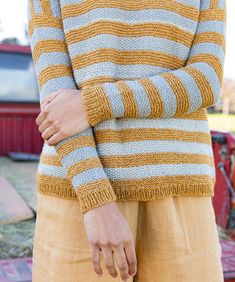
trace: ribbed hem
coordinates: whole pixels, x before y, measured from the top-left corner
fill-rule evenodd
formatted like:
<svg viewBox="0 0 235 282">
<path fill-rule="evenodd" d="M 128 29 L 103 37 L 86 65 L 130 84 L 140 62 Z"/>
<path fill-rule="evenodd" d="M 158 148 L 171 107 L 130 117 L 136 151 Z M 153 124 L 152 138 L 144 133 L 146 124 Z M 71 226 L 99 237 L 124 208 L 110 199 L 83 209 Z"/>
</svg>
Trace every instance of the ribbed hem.
<svg viewBox="0 0 235 282">
<path fill-rule="evenodd" d="M 99 188 L 94 191 L 90 193 L 81 195 L 83 194 L 78 193 L 78 196 L 80 204 L 80 208 L 83 213 L 84 213 L 89 210 L 100 206 L 107 203 L 111 202 L 116 201 L 116 195 L 112 189 L 110 188 Z M 78 192 L 79 190 L 80 189 L 75 190 Z"/>
<path fill-rule="evenodd" d="M 96 85 L 88 86 L 84 86 L 81 93 L 82 93 L 82 99 L 86 110 L 88 121 L 91 126 L 94 126 L 100 122 L 110 118 L 112 117 L 111 107 L 110 107 L 108 99 L 105 94 L 102 85 L 98 84 L 94 84 Z"/>
<path fill-rule="evenodd" d="M 135 189 L 129 188 L 118 188 L 114 189 L 115 193 L 117 197 L 117 201 L 122 201 L 120 202 L 132 200 L 145 201 L 161 199 L 173 196 L 214 196 L 214 191 L 213 184 L 211 185 L 201 183 L 199 184 L 191 183 L 186 183 L 176 184 L 172 183 L 166 186 L 164 185 L 157 185 L 153 188 L 146 187 L 134 188 Z"/>
<path fill-rule="evenodd" d="M 72 188 L 71 182 L 66 182 L 66 180 L 61 179 L 61 182 L 58 182 L 58 178 L 55 178 L 55 182 L 53 186 L 52 181 L 53 177 L 44 176 L 37 173 L 36 178 L 37 190 L 40 192 L 45 194 L 58 196 L 64 198 L 70 198 L 79 200 L 80 208 L 81 212 L 84 213 L 89 210 L 109 202 L 116 201 L 116 195 L 108 179 L 104 178 L 99 180 L 88 183 L 76 189 Z"/>
<path fill-rule="evenodd" d="M 81 205 L 82 213 L 90 209 L 112 201 L 121 202 L 134 200 L 141 201 L 145 201 L 161 199 L 173 196 L 208 196 L 213 197 L 214 193 L 215 179 L 208 179 L 204 182 L 198 182 L 164 183 L 158 183 L 150 187 L 149 185 L 143 185 L 140 187 L 115 187 L 115 185 L 112 185 L 113 189 L 107 188 L 96 188 L 100 186 L 98 186 L 93 190 L 89 188 L 89 193 L 86 194 L 82 193 L 82 190 L 74 190 L 69 186 L 64 185 L 63 183 L 55 185 L 50 184 L 43 176 L 39 175 L 38 177 L 37 186 L 38 192 L 45 194 L 57 196 L 70 199 L 81 198 Z"/>
</svg>

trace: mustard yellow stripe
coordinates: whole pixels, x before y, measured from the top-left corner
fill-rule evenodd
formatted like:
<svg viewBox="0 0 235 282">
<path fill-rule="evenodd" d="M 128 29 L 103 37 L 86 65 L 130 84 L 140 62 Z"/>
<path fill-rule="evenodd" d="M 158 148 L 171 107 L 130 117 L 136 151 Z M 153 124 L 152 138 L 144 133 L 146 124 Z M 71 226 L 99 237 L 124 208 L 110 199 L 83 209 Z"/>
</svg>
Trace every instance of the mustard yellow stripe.
<svg viewBox="0 0 235 282">
<path fill-rule="evenodd" d="M 90 125 L 93 126 L 100 122 L 101 121 L 106 119 L 110 119 L 113 115 L 112 112 L 112 108 L 110 104 L 109 100 L 106 94 L 105 93 L 104 86 L 101 84 L 94 84 L 94 85 L 83 87 L 82 92 L 82 99 L 85 106 L 88 119 Z"/>
<path fill-rule="evenodd" d="M 152 118 L 161 117 L 163 113 L 164 107 L 163 102 L 161 98 L 160 92 L 158 90 L 155 86 L 150 79 L 146 78 L 141 78 L 138 80 L 140 84 L 142 84 L 143 87 L 149 98 L 151 107 L 151 112 L 149 116 L 149 118 Z"/>
<path fill-rule="evenodd" d="M 97 75 L 96 77 L 89 79 L 77 83 L 79 90 L 81 87 L 81 89 L 85 87 L 86 86 L 91 86 L 97 84 L 101 84 L 107 82 L 115 82 L 120 79 L 125 79 L 125 78 L 121 77 L 107 76 L 103 75 L 105 76 L 99 76 Z M 126 79 L 128 79 L 130 78 L 128 77 L 126 77 Z M 135 79 L 137 78 L 132 78 Z"/>
<path fill-rule="evenodd" d="M 82 87 L 92 86 L 92 91 L 97 94 L 95 95 L 97 96 L 99 101 L 102 101 L 102 104 L 104 108 L 103 111 L 105 111 L 105 116 L 110 118 L 113 116 L 112 113 L 111 108 L 108 102 L 107 97 L 104 93 L 104 90 L 100 90 L 103 88 L 102 87 L 101 85 L 98 86 L 99 83 L 111 82 L 115 82 L 119 79 L 117 78 L 111 77 L 105 78 L 107 77 L 98 77 L 98 79 L 96 80 L 88 80 L 83 83 L 84 84 L 79 84 L 79 87 L 84 88 Z M 148 94 L 151 102 L 151 108 L 152 108 L 150 117 L 153 118 L 159 116 L 160 118 L 161 114 L 159 113 L 163 112 L 163 103 L 162 103 L 160 95 L 154 85 L 150 82 L 149 81 L 148 90 L 147 89 L 147 84 L 145 83 L 148 79 L 145 78 L 143 79 L 140 78 L 139 81 L 143 86 Z M 208 119 L 207 110 L 203 108 L 194 112 L 185 114 L 181 116 L 177 117 L 177 118 L 181 119 L 202 120 L 206 120 Z M 158 105 L 158 106 L 154 108 L 154 105 Z M 92 103 L 89 101 L 91 105 L 92 108 Z M 134 81 L 137 78 L 133 78 Z M 156 111 L 160 111 L 157 114 Z M 155 103 L 154 99 L 156 99 Z M 94 111 L 93 109 L 93 113 L 94 115 Z"/>
<path fill-rule="evenodd" d="M 77 195 L 80 197 L 88 195 L 90 193 L 94 193 L 102 189 L 112 188 L 108 178 L 103 178 L 105 179 L 101 179 L 90 182 L 80 186 L 76 191 Z"/>
<path fill-rule="evenodd" d="M 190 66 L 185 69 L 186 73 L 187 72 L 193 77 L 196 82 L 197 85 L 200 90 L 201 93 L 202 103 L 201 107 L 206 108 L 204 107 L 208 107 L 208 105 L 210 105 L 214 103 L 214 98 L 213 91 L 208 80 L 206 78 L 200 71 Z"/>
<path fill-rule="evenodd" d="M 176 117 L 187 112 L 190 106 L 190 100 L 189 95 L 187 90 L 180 79 L 181 78 L 176 77 L 173 73 L 169 73 L 167 72 L 160 75 L 166 79 L 173 91 L 176 97 L 177 106 L 175 115 L 173 116 Z"/>
<path fill-rule="evenodd" d="M 209 21 L 216 20 L 221 21 L 225 21 L 226 17 L 226 10 L 224 9 L 212 9 L 210 10 L 202 10 L 200 14 L 199 22 Z"/>
<path fill-rule="evenodd" d="M 29 29 L 28 27 L 29 32 L 29 36 L 31 37 L 35 28 L 40 27 L 52 27 L 60 29 L 63 29 L 63 27 L 62 23 L 60 19 L 55 17 L 51 17 L 47 15 L 46 16 L 42 15 L 39 16 L 35 15 L 29 22 Z"/>
<path fill-rule="evenodd" d="M 95 183 L 90 183 L 87 185 L 82 186 L 75 190 L 78 196 L 80 204 L 80 209 L 82 213 L 83 213 L 91 209 L 99 206 L 106 203 L 116 201 L 116 195 L 113 190 L 110 183 L 107 178 L 100 181 L 95 181 Z M 88 193 L 88 189 L 90 190 Z"/>
<path fill-rule="evenodd" d="M 150 128 L 142 128 L 138 129 L 129 128 L 131 129 L 113 130 L 115 129 L 96 130 L 95 135 L 96 133 L 96 140 L 97 144 L 107 143 L 111 142 L 115 142 L 119 143 L 135 141 L 154 140 L 170 140 L 192 142 L 196 142 L 200 143 L 211 144 L 211 139 L 210 134 L 205 133 L 201 132 L 190 132 L 183 130 L 172 129 L 168 129 L 156 128 L 158 129 Z"/>
<path fill-rule="evenodd" d="M 198 54 L 192 57 L 188 60 L 187 64 L 191 64 L 199 62 L 200 63 L 204 62 L 212 66 L 214 69 L 219 79 L 220 83 L 221 84 L 222 84 L 223 74 L 223 67 L 219 58 L 213 55 L 209 54 Z"/>
<path fill-rule="evenodd" d="M 107 48 L 101 48 L 82 55 L 80 55 L 72 58 L 72 64 L 74 69 L 79 69 L 86 66 L 102 62 L 107 61 L 122 65 L 133 64 L 146 64 L 155 66 L 159 66 L 171 69 L 181 68 L 184 64 L 184 61 L 177 58 L 177 57 L 170 55 L 166 53 L 150 51 L 124 51 L 115 49 Z"/>
<path fill-rule="evenodd" d="M 208 113 L 206 108 L 201 108 L 196 111 L 191 113 L 189 113 L 185 114 L 179 117 L 176 118 L 180 119 L 184 119 L 199 120 L 208 120 Z"/>
<path fill-rule="evenodd" d="M 102 168 L 102 166 L 99 158 L 97 157 L 93 157 L 91 158 L 79 161 L 80 162 L 76 163 L 69 168 L 68 170 L 68 174 L 71 178 L 76 175 L 76 174 L 81 173 L 89 169 L 96 168 Z"/>
<path fill-rule="evenodd" d="M 45 15 L 52 15 L 52 12 L 51 7 L 50 0 L 40 0 L 41 7 L 42 9 L 42 13 Z"/>
<path fill-rule="evenodd" d="M 100 0 L 95 2 L 95 8 L 116 8 L 124 10 L 134 10 L 157 9 L 161 9 L 177 13 L 184 17 L 192 20 L 197 21 L 199 12 L 197 8 L 184 4 L 175 1 L 165 0 L 151 1 L 153 0 L 137 1 L 126 1 L 118 0 L 112 1 Z M 86 0 L 81 3 L 72 5 L 64 5 L 62 8 L 62 13 L 64 18 L 73 17 L 86 13 L 94 9 L 94 0 Z"/>
<path fill-rule="evenodd" d="M 58 156 L 56 155 L 49 155 L 42 153 L 40 156 L 40 163 L 51 166 L 57 166 L 61 167 L 62 165 L 60 161 Z"/>
<path fill-rule="evenodd" d="M 57 40 L 41 40 L 43 41 L 38 41 L 33 50 L 32 53 L 33 56 L 35 61 L 37 61 L 41 54 L 45 53 L 54 52 L 62 52 L 66 53 L 68 52 L 66 43 L 65 41 Z"/>
<path fill-rule="evenodd" d="M 167 152 L 165 153 L 139 154 L 124 156 L 123 155 L 119 156 L 101 156 L 100 159 L 104 167 L 126 167 L 146 165 L 155 164 L 166 164 L 189 163 L 207 164 L 213 166 L 214 162 L 213 158 L 207 155 L 201 154 L 180 153 L 172 152 Z M 99 159 L 95 158 L 90 158 L 85 160 L 80 161 L 69 168 L 68 172 L 70 176 L 74 176 L 75 174 L 80 173 L 88 169 L 94 168 L 101 167 Z M 51 155 L 41 154 L 40 159 L 40 163 L 51 166 L 57 166 L 61 167 L 62 166 L 59 159 L 57 155 Z"/>
<path fill-rule="evenodd" d="M 72 71 L 70 67 L 69 66 L 61 65 L 54 65 L 46 68 L 40 73 L 39 78 L 39 87 L 41 88 L 43 84 L 47 82 L 48 80 L 63 76 L 66 76 L 73 77 Z"/>
<path fill-rule="evenodd" d="M 210 8 L 213 9 L 218 8 L 218 2 L 220 1 L 216 0 L 210 0 Z"/>
<path fill-rule="evenodd" d="M 74 150 L 75 149 L 82 148 L 87 146 L 91 147 L 95 147 L 94 137 L 92 136 L 78 136 L 80 137 L 73 138 L 61 144 L 57 147 L 56 151 L 60 156 L 64 156 L 68 154 Z"/>
<path fill-rule="evenodd" d="M 191 164 L 189 163 L 198 164 L 205 164 L 214 167 L 214 160 L 211 156 L 203 154 L 182 153 L 172 152 L 165 152 L 163 153 L 153 153 L 121 155 L 117 156 L 112 155 L 110 156 L 101 156 L 100 159 L 102 163 L 104 168 L 125 168 L 141 166 L 148 165 L 175 164 Z"/>
<path fill-rule="evenodd" d="M 116 84 L 119 90 L 120 91 L 124 106 L 124 117 L 135 117 L 139 115 L 137 106 L 135 100 L 134 95 L 131 89 L 125 82 L 126 81 L 117 81 Z"/>
<path fill-rule="evenodd" d="M 69 44 L 70 44 L 85 40 L 97 35 L 102 34 L 110 34 L 118 36 L 134 37 L 145 36 L 152 36 L 166 38 L 173 41 L 178 42 L 187 46 L 187 47 L 191 47 L 191 45 L 194 34 L 185 30 L 183 30 L 175 25 L 171 24 L 163 23 L 158 23 L 154 22 L 141 24 L 142 23 L 136 23 L 132 24 L 113 21 L 107 20 L 100 20 L 100 21 L 89 24 L 78 29 L 74 29 L 66 32 L 66 38 Z"/>
<path fill-rule="evenodd" d="M 34 7 L 33 4 L 33 0 L 29 0 L 29 5 L 31 17 L 34 17 L 35 15 Z"/>
<path fill-rule="evenodd" d="M 40 193 L 64 198 L 76 200 L 79 198 L 80 202 L 86 203 L 86 195 L 92 195 L 96 199 L 96 194 L 102 189 L 101 193 L 104 199 L 108 191 L 114 196 L 111 190 L 106 190 L 110 187 L 110 183 L 114 189 L 117 201 L 138 200 L 140 201 L 161 199 L 166 197 L 182 195 L 203 196 L 214 196 L 214 191 L 215 179 L 207 175 L 185 175 L 175 176 L 153 177 L 141 179 L 123 180 L 110 180 L 104 179 L 100 181 L 93 182 L 88 185 L 84 185 L 80 191 L 81 187 L 75 191 L 73 190 L 69 181 L 64 182 L 60 181 L 56 181 L 56 177 L 49 177 L 42 175 L 37 175 L 37 188 Z M 85 209 L 88 207 L 85 204 Z"/>
<path fill-rule="evenodd" d="M 200 43 L 214 43 L 222 46 L 224 51 L 225 51 L 225 39 L 224 35 L 214 32 L 202 32 L 204 33 L 196 34 L 193 43 L 192 47 L 193 46 Z"/>
<path fill-rule="evenodd" d="M 46 188 L 46 187 L 51 186 L 55 191 L 55 193 L 60 191 L 66 193 L 66 191 L 71 194 L 71 193 L 76 197 L 77 197 L 75 191 L 73 191 L 73 188 L 71 183 L 68 178 L 64 178 L 60 177 L 46 175 L 40 174 L 37 171 L 36 175 L 36 179 L 37 185 L 39 185 Z"/>
<path fill-rule="evenodd" d="M 190 185 L 195 184 L 201 185 L 204 184 L 209 187 L 212 187 L 214 183 L 214 179 L 212 178 L 208 175 L 185 175 L 181 174 L 183 175 L 162 176 L 152 177 L 139 179 L 135 179 L 115 180 L 111 179 L 110 181 L 116 192 L 120 189 L 120 191 L 123 189 L 130 189 L 130 194 L 132 189 L 137 189 L 137 190 L 141 187 L 145 187 L 151 189 L 157 189 L 156 186 L 156 182 L 164 196 L 164 187 L 172 187 L 172 183 L 176 188 L 176 185 L 178 189 L 177 189 L 179 193 L 175 192 L 176 196 L 177 194 L 182 195 L 183 191 L 185 194 L 190 194 Z M 182 189 L 181 185 L 185 186 L 184 187 L 184 191 Z M 185 183 L 189 183 L 186 186 Z"/>
</svg>

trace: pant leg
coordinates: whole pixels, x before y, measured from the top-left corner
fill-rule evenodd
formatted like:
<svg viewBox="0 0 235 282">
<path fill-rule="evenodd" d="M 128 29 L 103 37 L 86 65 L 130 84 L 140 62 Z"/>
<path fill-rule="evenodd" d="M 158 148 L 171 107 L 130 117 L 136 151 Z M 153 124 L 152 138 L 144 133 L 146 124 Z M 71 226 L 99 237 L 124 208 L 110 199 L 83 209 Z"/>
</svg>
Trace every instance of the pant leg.
<svg viewBox="0 0 235 282">
<path fill-rule="evenodd" d="M 99 277 L 95 272 L 93 268 L 89 246 L 83 221 L 83 216 L 80 211 L 78 200 L 64 199 L 38 193 L 38 200 L 37 216 L 34 239 L 33 260 L 33 282 L 74 282 L 117 281 L 121 281 L 120 274 L 115 258 L 114 260 L 116 269 L 118 273 L 116 280 L 110 276 L 104 262 L 102 253 L 100 256 L 101 265 L 103 273 L 103 277 Z M 125 217 L 131 229 L 135 241 L 136 235 L 138 208 L 138 201 L 131 202 L 117 202 L 119 208 Z M 132 276 L 128 281 L 133 281 Z"/>
<path fill-rule="evenodd" d="M 222 251 L 219 241 L 215 218 L 214 210 L 212 204 L 211 197 L 200 197 L 179 196 L 159 200 L 143 202 L 139 202 L 139 217 L 138 221 L 136 245 L 138 264 L 138 270 L 134 281 L 145 282 L 159 281 L 160 282 L 224 282 L 221 258 Z"/>
</svg>

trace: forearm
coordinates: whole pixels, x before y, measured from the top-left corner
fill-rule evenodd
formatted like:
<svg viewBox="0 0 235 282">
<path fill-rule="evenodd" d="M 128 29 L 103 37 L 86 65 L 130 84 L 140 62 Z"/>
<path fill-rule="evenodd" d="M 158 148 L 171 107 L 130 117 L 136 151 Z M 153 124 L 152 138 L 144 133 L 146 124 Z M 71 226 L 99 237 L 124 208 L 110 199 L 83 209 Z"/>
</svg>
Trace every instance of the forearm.
<svg viewBox="0 0 235 282">
<path fill-rule="evenodd" d="M 114 82 L 108 82 L 85 86 L 82 92 L 84 102 L 89 119 L 90 125 L 94 126 L 100 122 L 112 118 L 142 118 L 179 117 L 185 114 L 194 112 L 202 108 L 206 108 L 215 104 L 219 99 L 221 95 L 221 87 L 223 76 L 223 72 L 225 52 L 225 28 L 226 12 L 225 1 L 221 1 L 217 6 L 209 5 L 214 1 L 206 0 L 201 0 L 201 7 L 197 29 L 190 50 L 188 58 L 184 66 L 147 77 L 133 80 L 121 80 Z"/>
<path fill-rule="evenodd" d="M 46 96 L 55 91 L 62 88 L 76 89 L 77 87 L 74 78 L 63 30 L 61 18 L 59 12 L 60 10 L 59 1 L 53 1 L 54 8 L 53 11 L 48 6 L 43 4 L 44 2 L 29 0 L 28 5 L 28 28 L 29 36 L 39 89 L 40 99 L 41 106 Z M 108 179 L 104 171 L 96 149 L 92 128 L 90 126 L 87 130 L 73 136 L 66 138 L 55 145 L 54 147 L 62 165 L 66 168 L 68 176 L 76 192 L 81 203 L 81 210 L 83 212 L 108 202 L 116 201 L 116 196 Z M 41 2 L 41 9 L 34 11 L 34 3 L 38 6 Z"/>
</svg>

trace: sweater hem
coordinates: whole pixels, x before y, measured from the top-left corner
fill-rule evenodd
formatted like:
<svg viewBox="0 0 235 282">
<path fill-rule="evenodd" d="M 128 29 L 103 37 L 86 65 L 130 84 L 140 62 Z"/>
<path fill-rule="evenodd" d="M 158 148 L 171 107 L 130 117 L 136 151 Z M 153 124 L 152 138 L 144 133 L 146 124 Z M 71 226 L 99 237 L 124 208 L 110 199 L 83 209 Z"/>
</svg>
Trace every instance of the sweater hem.
<svg viewBox="0 0 235 282">
<path fill-rule="evenodd" d="M 152 187 L 144 186 L 136 188 L 136 187 L 132 188 L 128 187 L 117 188 L 113 187 L 113 189 L 116 195 L 116 202 L 134 201 L 132 200 L 141 201 L 145 201 L 161 199 L 169 197 L 178 196 L 214 196 L 214 188 L 215 180 L 213 179 L 209 184 L 208 182 L 202 183 L 173 183 L 165 185 L 157 184 L 157 187 Z M 54 196 L 70 199 L 79 199 L 75 191 L 75 190 L 63 187 L 57 187 L 53 185 L 44 183 L 42 184 L 38 183 L 37 188 L 38 192 L 41 193 Z"/>
</svg>

